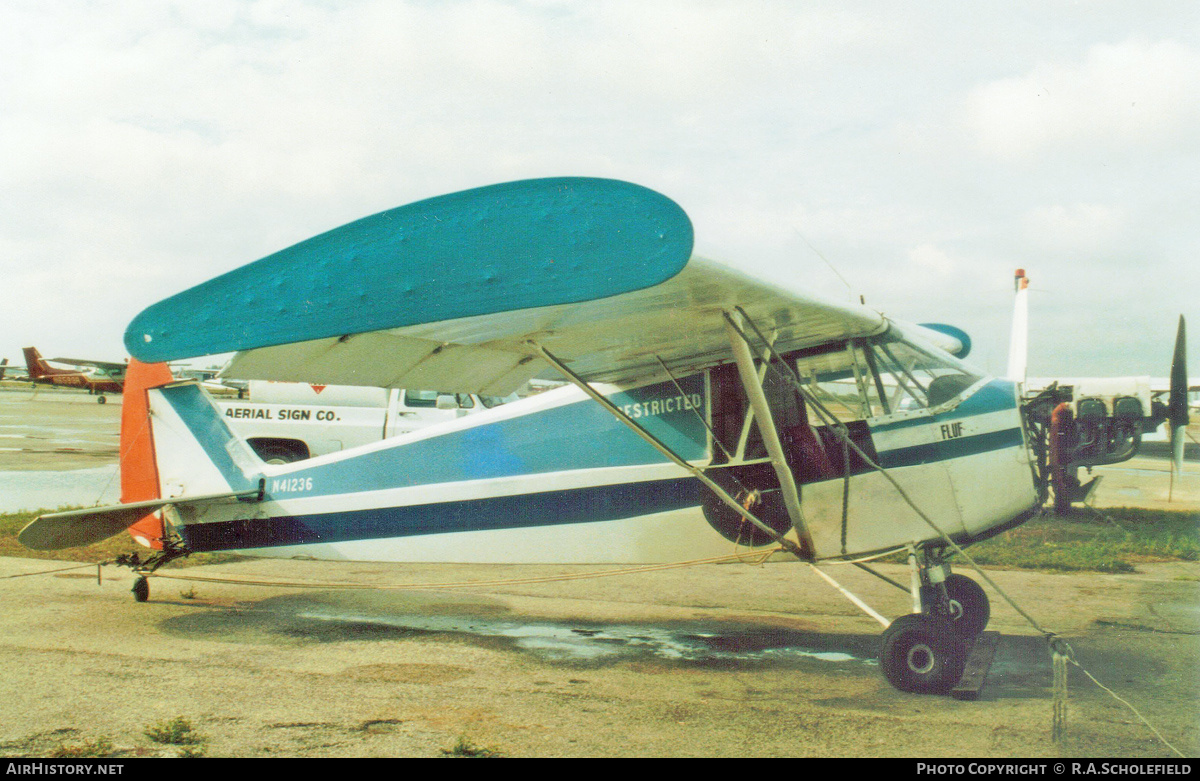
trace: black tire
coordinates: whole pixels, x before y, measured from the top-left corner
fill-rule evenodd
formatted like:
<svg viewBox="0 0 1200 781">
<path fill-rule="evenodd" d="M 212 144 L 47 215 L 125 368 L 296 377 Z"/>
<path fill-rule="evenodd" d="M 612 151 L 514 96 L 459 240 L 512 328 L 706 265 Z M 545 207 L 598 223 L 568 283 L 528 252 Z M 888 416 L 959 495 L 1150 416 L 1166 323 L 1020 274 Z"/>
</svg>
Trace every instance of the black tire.
<svg viewBox="0 0 1200 781">
<path fill-rule="evenodd" d="M 950 574 L 944 584 L 950 604 L 950 618 L 955 629 L 962 637 L 972 642 L 984 631 L 990 618 L 990 603 L 986 593 L 980 585 L 970 578 L 959 574 Z"/>
<path fill-rule="evenodd" d="M 880 662 L 884 675 L 893 686 L 901 691 L 925 694 L 946 694 L 961 680 L 967 657 L 967 644 L 947 619 L 925 614 L 909 614 L 896 619 L 883 633 L 881 647 Z"/>
<path fill-rule="evenodd" d="M 726 539 L 741 545 L 756 547 L 774 543 L 775 539 L 746 519 L 745 515 L 732 509 L 706 486 L 702 491 L 701 505 L 703 514 L 708 523 Z M 781 492 L 775 489 L 760 494 L 758 502 L 749 509 L 756 517 L 782 536 L 792 529 L 792 522 L 782 501 Z M 732 472 L 726 469 L 718 469 L 709 473 L 709 477 L 729 494 L 738 497 L 744 490 L 745 485 L 762 485 L 762 480 L 751 470 L 743 471 L 737 480 Z"/>
<path fill-rule="evenodd" d="M 106 397 L 102 394 L 98 396 L 97 403 L 100 404 L 105 404 L 106 402 Z"/>
<path fill-rule="evenodd" d="M 148 581 L 145 577 L 140 576 L 135 580 L 132 589 L 136 602 L 145 602 L 149 599 L 150 589 Z"/>
<path fill-rule="evenodd" d="M 279 465 L 304 460 L 310 457 L 306 447 L 301 443 L 296 443 L 274 440 L 253 440 L 249 442 L 256 453 L 266 464 Z"/>
</svg>

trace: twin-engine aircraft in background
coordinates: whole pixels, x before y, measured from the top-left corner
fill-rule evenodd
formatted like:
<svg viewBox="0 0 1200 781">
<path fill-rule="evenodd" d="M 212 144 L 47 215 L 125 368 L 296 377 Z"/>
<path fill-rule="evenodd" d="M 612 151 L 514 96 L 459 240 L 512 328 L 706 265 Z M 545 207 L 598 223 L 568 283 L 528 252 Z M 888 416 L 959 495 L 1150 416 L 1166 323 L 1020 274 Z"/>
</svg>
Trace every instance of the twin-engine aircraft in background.
<svg viewBox="0 0 1200 781">
<path fill-rule="evenodd" d="M 1022 523 L 1039 508 L 1043 478 L 1035 455 L 1047 432 L 1027 425 L 1017 387 L 963 362 L 969 345 L 959 330 L 898 322 L 864 306 L 835 303 L 791 286 L 753 279 L 693 255 L 693 226 L 680 206 L 652 190 L 612 179 L 558 178 L 507 183 L 421 201 L 345 225 L 167 299 L 138 314 L 125 333 L 131 361 L 122 411 L 122 505 L 40 516 L 19 535 L 32 548 L 53 549 L 87 544 L 127 529 L 157 554 L 139 566 L 135 596 L 147 598 L 146 575 L 166 561 L 197 551 L 243 550 L 256 555 L 382 561 L 621 563 L 678 561 L 728 554 L 737 546 L 776 546 L 803 562 L 856 561 L 907 550 L 914 612 L 890 622 L 855 598 L 855 602 L 885 627 L 880 659 L 886 678 L 903 691 L 945 692 L 960 679 L 969 645 L 989 621 L 984 589 L 949 566 L 956 549 Z M 284 465 L 265 464 L 230 428 L 198 382 L 174 382 L 165 362 L 235 351 L 226 374 L 240 378 L 507 395 L 537 377 L 571 383 L 491 410 L 344 451 Z"/>
<path fill-rule="evenodd" d="M 97 401 L 102 404 L 106 402 L 105 393 L 122 393 L 123 389 L 127 364 L 78 359 L 60 358 L 48 359 L 52 362 L 67 364 L 77 368 L 67 369 L 53 367 L 43 358 L 35 347 L 22 348 L 25 356 L 29 382 L 83 389 L 97 396 Z"/>
</svg>

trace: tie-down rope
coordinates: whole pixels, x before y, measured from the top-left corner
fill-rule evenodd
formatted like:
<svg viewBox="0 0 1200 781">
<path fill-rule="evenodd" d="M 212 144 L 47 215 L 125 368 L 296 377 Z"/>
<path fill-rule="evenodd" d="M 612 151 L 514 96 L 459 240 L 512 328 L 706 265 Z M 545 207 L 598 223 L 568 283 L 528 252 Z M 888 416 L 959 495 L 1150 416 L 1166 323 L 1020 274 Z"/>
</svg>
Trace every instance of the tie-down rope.
<svg viewBox="0 0 1200 781">
<path fill-rule="evenodd" d="M 1126 706 L 1175 754 L 1184 757 L 1136 708 L 1103 685 L 1075 659 L 1073 650 L 1069 644 L 1055 633 L 1045 629 L 1013 600 L 996 582 L 918 506 L 887 470 L 877 463 L 854 442 L 845 426 L 828 411 L 803 384 L 790 365 L 783 359 L 749 316 L 740 306 L 736 309 L 754 331 L 772 357 L 768 364 L 777 375 L 794 386 L 798 393 L 816 409 L 830 430 L 847 446 L 855 451 L 869 467 L 882 474 L 917 515 L 1016 611 L 1036 630 L 1045 637 L 1052 653 L 1055 700 L 1052 734 L 1054 741 L 1060 741 L 1065 732 L 1067 681 L 1067 663 L 1073 664 L 1102 689 Z M 726 312 L 725 319 L 749 345 L 751 340 Z M 783 375 L 775 366 L 776 362 L 789 371 Z"/>
</svg>

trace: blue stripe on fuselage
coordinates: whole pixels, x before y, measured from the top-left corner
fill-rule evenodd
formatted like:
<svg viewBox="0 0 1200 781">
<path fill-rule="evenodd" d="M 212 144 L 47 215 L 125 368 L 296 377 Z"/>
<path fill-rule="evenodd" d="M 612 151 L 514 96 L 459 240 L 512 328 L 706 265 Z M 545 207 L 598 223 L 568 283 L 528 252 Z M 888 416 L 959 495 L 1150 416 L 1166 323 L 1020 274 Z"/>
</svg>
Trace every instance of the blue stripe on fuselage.
<svg viewBox="0 0 1200 781">
<path fill-rule="evenodd" d="M 1012 447 L 1023 447 L 1024 441 L 1019 427 L 982 434 L 894 449 L 879 453 L 879 464 L 884 468 L 896 468 L 949 460 Z"/>
<path fill-rule="evenodd" d="M 499 530 L 616 520 L 699 505 L 702 484 L 691 477 L 637 483 L 610 485 L 557 491 L 399 507 L 377 508 L 308 515 L 202 523 L 184 527 L 181 531 L 189 548 L 198 551 L 225 550 L 391 538 L 458 532 Z"/>
<path fill-rule="evenodd" d="M 425 484 L 482 480 L 561 471 L 582 470 L 664 463 L 664 457 L 600 406 L 582 395 L 578 401 L 527 414 L 451 431 L 436 436 L 387 447 L 305 469 L 289 471 L 287 477 L 312 478 L 312 490 L 303 492 L 305 497 L 407 487 Z M 610 399 L 617 407 L 627 407 L 638 423 L 688 461 L 707 458 L 707 432 L 699 415 L 705 414 L 703 374 L 680 379 L 681 392 L 673 383 L 661 383 L 611 395 Z M 277 497 L 291 494 L 275 490 L 268 479 L 268 493 Z"/>
</svg>

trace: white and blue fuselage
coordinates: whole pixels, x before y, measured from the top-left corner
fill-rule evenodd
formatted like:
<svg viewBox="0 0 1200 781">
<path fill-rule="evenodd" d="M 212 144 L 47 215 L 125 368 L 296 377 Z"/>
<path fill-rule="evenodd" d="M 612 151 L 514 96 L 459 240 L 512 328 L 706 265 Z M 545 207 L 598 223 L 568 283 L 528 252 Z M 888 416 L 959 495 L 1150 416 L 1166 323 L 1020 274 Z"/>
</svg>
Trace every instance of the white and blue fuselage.
<svg viewBox="0 0 1200 781">
<path fill-rule="evenodd" d="M 192 551 L 247 550 L 259 555 L 386 561 L 621 563 L 674 561 L 730 554 L 735 545 L 709 525 L 700 509 L 708 490 L 684 468 L 670 461 L 577 388 L 564 387 L 494 409 L 354 449 L 286 465 L 265 465 L 228 427 L 198 384 L 177 384 L 148 392 L 163 498 L 250 490 L 262 481 L 263 501 L 255 503 L 178 504 L 173 521 L 186 547 Z M 878 464 L 888 470 L 943 532 L 964 541 L 979 537 L 1030 508 L 1037 501 L 1015 391 L 1011 383 L 980 378 L 950 403 L 866 417 L 864 421 Z M 905 503 L 885 476 L 872 469 L 801 483 L 802 509 L 817 558 L 855 556 L 937 538 L 937 534 Z M 710 371 L 634 387 L 593 386 L 628 417 L 693 466 L 730 468 L 754 462 L 744 447 L 730 458 L 714 454 L 713 377 Z"/>
</svg>

